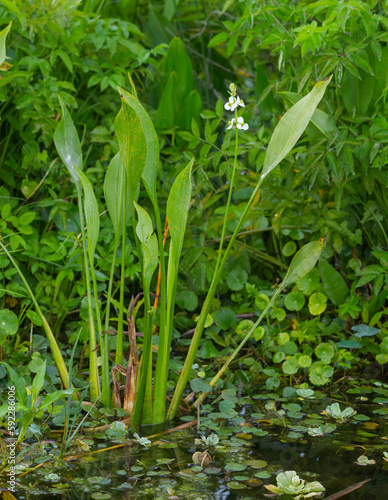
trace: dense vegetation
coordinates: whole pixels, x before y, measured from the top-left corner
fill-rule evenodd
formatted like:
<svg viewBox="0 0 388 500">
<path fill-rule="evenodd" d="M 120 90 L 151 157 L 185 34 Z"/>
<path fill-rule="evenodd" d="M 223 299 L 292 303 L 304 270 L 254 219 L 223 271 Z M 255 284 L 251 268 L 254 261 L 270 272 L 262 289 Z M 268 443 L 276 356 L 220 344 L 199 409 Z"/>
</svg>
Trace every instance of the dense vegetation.
<svg viewBox="0 0 388 500">
<path fill-rule="evenodd" d="M 113 366 L 116 387 L 131 373 L 128 362 L 149 351 L 147 368 L 133 386 L 147 398 L 135 404 L 135 423 L 164 421 L 165 390 L 171 396 L 184 366 L 193 393 L 224 389 L 250 389 L 258 383 L 271 390 L 287 384 L 304 388 L 329 385 L 333 380 L 356 373 L 379 378 L 388 362 L 387 298 L 388 292 L 387 100 L 388 80 L 388 4 L 384 1 L 302 1 L 191 2 L 83 1 L 31 2 L 6 0 L 0 7 L 0 30 L 13 26 L 0 39 L 8 55 L 0 67 L 0 227 L 2 242 L 0 254 L 0 384 L 5 400 L 7 385 L 16 385 L 25 417 L 21 423 L 22 435 L 35 433 L 33 425 L 48 417 L 58 428 L 69 424 L 69 412 L 77 413 L 76 401 L 66 408 L 65 399 L 73 390 L 62 392 L 60 362 L 76 388 L 73 398 L 95 400 L 100 394 L 99 366 L 102 372 L 102 404 L 107 407 L 123 405 L 117 387 L 113 397 L 106 387 Z M 325 82 L 304 134 L 267 177 L 269 144 L 284 112 L 319 90 L 318 82 Z M 160 157 L 155 160 L 157 202 L 155 206 L 149 182 L 120 174 L 119 158 L 136 178 L 131 161 L 149 161 L 150 141 L 159 142 Z M 291 280 L 285 274 L 298 249 L 322 250 L 318 265 Z M 159 237 L 159 255 L 163 255 L 162 239 L 166 238 L 165 255 L 175 262 L 165 279 L 158 277 L 156 231 Z M 227 246 L 253 193 L 253 200 L 220 272 L 219 245 Z M 203 323 L 204 331 L 190 365 L 183 365 L 195 328 Z M 174 205 L 183 213 L 181 242 L 171 226 Z M 229 122 L 235 111 L 249 126 L 237 134 Z M 167 371 L 157 366 L 154 381 L 150 372 L 163 348 Z M 238 95 L 245 104 L 232 112 L 223 106 Z M 172 353 L 159 341 L 166 323 Z M 229 358 L 250 330 L 251 336 L 233 360 Z M 219 380 L 211 381 L 227 360 L 230 365 Z M 41 390 L 47 395 L 40 408 L 35 400 Z M 173 401 L 172 418 L 180 402 L 180 394 Z M 118 187 L 119 181 L 128 189 L 127 200 Z M 152 121 L 157 134 L 144 131 Z M 218 277 L 218 286 L 211 296 L 214 275 Z M 107 181 L 108 164 L 115 180 Z M 93 345 L 91 333 L 95 323 L 97 334 Z M 171 230 L 163 230 L 166 214 Z M 261 314 L 265 320 L 259 327 L 255 322 Z M 154 401 L 147 401 L 154 385 Z M 181 178 L 181 191 L 173 186 Z M 137 350 L 131 344 L 136 333 Z M 123 160 L 127 140 L 128 158 Z M 229 199 L 229 185 L 235 186 Z"/>
</svg>

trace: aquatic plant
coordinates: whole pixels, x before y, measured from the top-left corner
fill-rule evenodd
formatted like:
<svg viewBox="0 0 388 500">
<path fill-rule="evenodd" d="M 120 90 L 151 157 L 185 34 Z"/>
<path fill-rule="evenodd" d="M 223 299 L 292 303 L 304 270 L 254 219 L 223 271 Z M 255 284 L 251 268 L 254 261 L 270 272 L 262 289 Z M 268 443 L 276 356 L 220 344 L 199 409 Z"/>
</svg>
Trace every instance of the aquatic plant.
<svg viewBox="0 0 388 500">
<path fill-rule="evenodd" d="M 301 500 L 305 498 L 309 498 L 321 495 L 325 490 L 322 484 L 317 481 L 307 483 L 299 477 L 295 471 L 287 471 L 276 476 L 277 486 L 273 485 L 264 485 L 266 489 L 277 494 L 283 494 L 294 495 L 294 500 Z"/>
<path fill-rule="evenodd" d="M 353 409 L 354 408 L 349 407 L 341 411 L 339 403 L 333 403 L 332 405 L 328 406 L 325 410 L 327 414 L 327 415 L 336 420 L 340 421 L 344 421 L 348 419 L 354 414 L 357 412 Z"/>
</svg>

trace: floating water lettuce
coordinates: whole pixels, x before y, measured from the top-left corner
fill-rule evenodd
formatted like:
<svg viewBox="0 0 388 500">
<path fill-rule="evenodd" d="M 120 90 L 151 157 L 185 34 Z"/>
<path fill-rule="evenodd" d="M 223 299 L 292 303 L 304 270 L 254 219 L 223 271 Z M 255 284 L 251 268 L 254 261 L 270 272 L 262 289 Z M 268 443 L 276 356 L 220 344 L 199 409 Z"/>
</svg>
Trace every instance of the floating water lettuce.
<svg viewBox="0 0 388 500">
<path fill-rule="evenodd" d="M 293 500 L 301 500 L 305 498 L 310 498 L 316 496 L 320 496 L 325 490 L 322 484 L 317 481 L 305 484 L 304 480 L 300 479 L 295 471 L 287 471 L 276 476 L 277 486 L 273 485 L 264 485 L 266 489 L 276 494 L 282 494 L 295 495 Z"/>
<path fill-rule="evenodd" d="M 341 412 L 340 405 L 337 403 L 333 403 L 333 404 L 327 407 L 325 411 L 326 411 L 327 415 L 339 421 L 344 421 L 351 417 L 352 415 L 356 413 L 356 412 L 353 408 L 349 407 L 342 411 Z"/>
</svg>

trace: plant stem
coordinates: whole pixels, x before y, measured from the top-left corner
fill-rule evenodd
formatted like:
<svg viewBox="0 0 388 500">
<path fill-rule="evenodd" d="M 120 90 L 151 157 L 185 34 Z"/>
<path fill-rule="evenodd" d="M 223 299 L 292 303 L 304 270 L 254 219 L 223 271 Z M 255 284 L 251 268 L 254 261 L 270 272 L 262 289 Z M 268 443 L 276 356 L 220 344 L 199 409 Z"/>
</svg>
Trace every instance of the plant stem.
<svg viewBox="0 0 388 500">
<path fill-rule="evenodd" d="M 96 336 L 93 312 L 92 300 L 89 270 L 89 265 L 86 244 L 85 226 L 82 201 L 82 194 L 80 188 L 77 183 L 81 232 L 83 247 L 84 264 L 88 303 L 89 321 L 89 365 L 90 375 L 89 375 L 91 384 L 90 387 L 90 393 L 91 399 L 96 400 L 100 395 L 100 387 L 97 361 L 96 340 Z"/>
<path fill-rule="evenodd" d="M 167 415 L 167 419 L 171 419 L 175 417 L 178 408 L 191 371 L 205 325 L 207 317 L 216 289 L 217 284 L 219 280 L 228 257 L 234 242 L 238 234 L 248 212 L 254 201 L 262 183 L 264 177 L 261 177 L 253 192 L 235 229 L 222 259 L 218 255 L 217 263 L 220 262 L 215 272 L 199 317 L 196 329 L 193 336 L 186 359 L 179 378 Z M 235 153 L 234 171 L 235 170 L 237 161 L 237 148 L 236 146 Z M 224 226 L 226 225 L 227 215 L 226 211 L 224 222 Z M 221 236 L 220 249 L 222 249 L 223 239 Z M 234 188 L 231 182 L 230 191 Z M 231 197 L 231 193 L 229 193 L 228 201 Z M 223 233 L 226 231 L 223 226 Z M 233 174 L 231 179 L 234 180 Z"/>
</svg>

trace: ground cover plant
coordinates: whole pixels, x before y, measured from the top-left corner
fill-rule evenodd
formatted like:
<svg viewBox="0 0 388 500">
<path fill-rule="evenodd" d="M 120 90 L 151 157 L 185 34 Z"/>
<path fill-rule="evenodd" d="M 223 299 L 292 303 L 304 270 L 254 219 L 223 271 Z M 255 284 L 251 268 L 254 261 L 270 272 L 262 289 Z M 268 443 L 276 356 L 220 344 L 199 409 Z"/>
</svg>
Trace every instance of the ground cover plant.
<svg viewBox="0 0 388 500">
<path fill-rule="evenodd" d="M 365 376 L 384 381 L 388 352 L 386 313 L 388 249 L 386 217 L 386 49 L 386 2 L 246 2 L 128 3 L 83 2 L 27 3 L 22 0 L 0 6 L 0 249 L 0 388 L 0 417 L 7 422 L 7 387 L 15 386 L 20 443 L 59 429 L 63 431 L 60 457 L 65 456 L 80 429 L 95 426 L 96 411 L 106 415 L 112 437 L 130 429 L 147 445 L 138 426 L 172 421 L 185 411 L 200 424 L 201 411 L 226 389 L 249 395 L 260 385 L 270 392 L 297 385 L 303 399 L 343 378 Z M 310 481 L 291 468 L 272 488 L 278 491 L 286 480 L 301 493 Z M 336 422 L 349 420 L 353 412 L 334 401 L 325 410 Z M 308 430 L 311 437 L 330 433 L 334 421 Z M 227 399 L 215 403 L 220 414 L 234 411 Z"/>
</svg>

